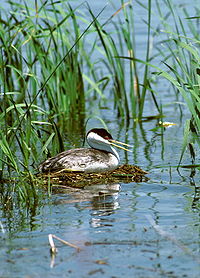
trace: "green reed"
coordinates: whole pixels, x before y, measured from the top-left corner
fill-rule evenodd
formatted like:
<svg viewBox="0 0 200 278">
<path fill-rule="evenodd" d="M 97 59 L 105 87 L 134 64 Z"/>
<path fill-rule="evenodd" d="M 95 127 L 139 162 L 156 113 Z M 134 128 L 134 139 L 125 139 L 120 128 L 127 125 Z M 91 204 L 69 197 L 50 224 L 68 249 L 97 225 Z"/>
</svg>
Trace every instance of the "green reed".
<svg viewBox="0 0 200 278">
<path fill-rule="evenodd" d="M 163 31 L 168 39 L 163 40 L 164 50 L 159 46 L 157 48 L 160 54 L 163 58 L 163 62 L 166 67 L 164 72 L 162 69 L 161 74 L 172 84 L 179 100 L 183 99 L 187 106 L 191 114 L 191 119 L 186 120 L 183 142 L 183 146 L 180 161 L 180 163 L 187 146 L 191 154 L 192 160 L 194 160 L 194 145 L 195 141 L 200 147 L 199 133 L 200 135 L 200 100 L 199 96 L 200 88 L 200 59 L 199 46 L 200 42 L 199 27 L 199 10 L 194 8 L 194 16 L 190 17 L 185 7 L 179 7 L 173 6 L 174 2 L 169 0 L 165 1 L 165 10 L 162 9 L 158 0 L 157 3 L 157 9 L 162 23 Z M 169 25 L 169 14 L 171 18 Z"/>
<path fill-rule="evenodd" d="M 1 55 L 0 60 L 0 172 L 0 178 L 6 185 L 0 194 L 4 204 L 12 204 L 13 198 L 33 208 L 38 201 L 38 181 L 32 174 L 34 168 L 37 173 L 37 165 L 46 157 L 54 154 L 64 149 L 62 130 L 77 129 L 83 130 L 84 124 L 85 99 L 82 72 L 83 63 L 81 54 L 83 46 L 79 42 L 72 50 L 72 46 L 79 36 L 80 32 L 74 13 L 70 6 L 66 6 L 67 14 L 53 4 L 49 6 L 47 2 L 38 8 L 37 4 L 33 10 L 27 7 L 25 1 L 23 6 L 12 2 L 10 8 L 12 12 L 1 15 L 0 34 Z M 66 63 L 61 63 L 64 56 Z M 12 180 L 6 180 L 12 176 Z M 10 198 L 6 199 L 8 194 Z"/>
<path fill-rule="evenodd" d="M 1 12 L 0 21 L 0 144 L 0 178 L 19 176 L 21 182 L 9 187 L 20 194 L 20 198 L 28 200 L 28 195 L 37 200 L 37 188 L 34 188 L 35 181 L 32 175 L 33 171 L 37 173 L 37 165 L 44 159 L 55 154 L 64 149 L 66 136 L 70 133 L 84 135 L 86 118 L 92 116 L 90 111 L 94 100 L 109 100 L 112 104 L 117 117 L 125 119 L 129 122 L 131 117 L 135 120 L 142 120 L 145 108 L 145 101 L 148 94 L 152 97 L 156 110 L 161 114 L 152 81 L 155 75 L 150 74 L 153 66 L 158 75 L 167 78 L 182 95 L 191 111 L 192 117 L 189 126 L 198 134 L 200 126 L 199 119 L 199 54 L 195 44 L 199 43 L 199 38 L 192 20 L 188 19 L 188 25 L 193 37 L 188 39 L 184 21 L 176 18 L 175 11 L 169 1 L 164 1 L 174 20 L 175 31 L 171 28 L 167 21 L 167 15 L 163 13 L 157 0 L 157 7 L 160 19 L 168 37 L 164 42 L 165 46 L 165 52 L 158 45 L 156 49 L 158 54 L 165 63 L 166 69 L 164 70 L 154 65 L 150 46 L 152 10 L 152 4 L 150 0 L 147 7 L 141 2 L 121 2 L 121 6 L 107 21 L 102 24 L 97 16 L 87 7 L 91 18 L 87 20 L 81 9 L 83 4 L 74 9 L 65 1 L 54 2 L 50 1 L 35 1 L 34 6 L 30 8 L 24 0 L 21 5 L 10 1 L 10 12 Z M 147 29 L 146 56 L 142 62 L 137 57 L 137 43 L 136 38 L 134 5 L 142 5 L 146 11 L 146 19 L 144 23 Z M 184 138 L 184 142 L 190 137 L 187 133 Z M 110 32 L 110 25 L 114 31 Z M 187 12 L 183 10 L 187 18 Z M 158 35 L 157 30 L 154 35 Z"/>
<path fill-rule="evenodd" d="M 102 25 L 97 21 L 95 21 L 95 27 L 102 47 L 100 50 L 103 55 L 103 57 L 101 61 L 107 69 L 110 76 L 106 78 L 111 79 L 113 83 L 111 89 L 111 91 L 114 96 L 113 100 L 114 106 L 118 111 L 118 116 L 119 116 L 128 120 L 132 118 L 135 120 L 141 120 L 144 110 L 144 106 L 147 92 L 152 93 L 150 82 L 151 84 L 151 76 L 149 73 L 149 68 L 148 63 L 152 57 L 150 57 L 151 15 L 151 1 L 149 0 L 147 10 L 147 19 L 146 23 L 147 31 L 146 54 L 145 61 L 147 62 L 143 69 L 138 70 L 138 63 L 136 59 L 136 51 L 138 47 L 135 37 L 135 18 L 134 7 L 135 3 L 127 2 L 122 1 L 122 5 L 120 9 L 118 9 L 116 13 L 111 16 L 111 18 Z M 158 111 L 160 113 L 158 105 L 155 96 L 152 94 L 153 102 L 155 103 L 155 107 Z M 106 31 L 110 25 L 113 26 L 113 34 Z M 129 55 L 130 58 L 128 62 L 120 58 Z"/>
<path fill-rule="evenodd" d="M 83 13 L 78 12 L 78 7 L 74 9 L 66 2 L 56 3 L 52 1 L 41 2 L 35 1 L 35 6 L 29 7 L 25 1 L 20 4 L 10 2 L 10 13 L 5 12 L 1 14 L 0 37 L 1 52 L 0 65 L 0 117 L 1 121 L 0 142 L 1 149 L 0 156 L 1 173 L 6 172 L 12 177 L 12 172 L 20 173 L 24 171 L 31 174 L 32 168 L 37 169 L 38 163 L 46 157 L 54 154 L 64 149 L 63 133 L 67 131 L 80 132 L 84 135 L 85 110 L 86 96 L 92 99 L 97 92 L 99 100 L 109 98 L 107 91 L 108 86 L 114 94 L 112 101 L 117 115 L 128 120 L 131 117 L 136 118 L 141 117 L 147 88 L 148 67 L 145 66 L 143 81 L 139 81 L 138 71 L 136 62 L 132 61 L 127 65 L 131 76 L 126 76 L 127 66 L 124 61 L 118 58 L 124 51 L 130 53 L 132 58 L 135 54 L 134 15 L 131 3 L 122 4 L 121 9 L 108 20 L 115 28 L 115 39 L 105 30 L 107 22 L 102 26 L 97 20 L 96 15 L 87 7 L 91 16 L 91 20 L 86 20 Z M 150 13 L 151 0 L 149 1 L 148 26 L 147 61 L 149 57 Z M 105 54 L 100 60 L 92 61 L 92 56 L 98 51 Z M 107 67 L 108 74 L 101 71 L 101 74 L 96 73 L 96 67 L 100 68 L 102 64 Z M 93 42 L 88 43 L 87 36 L 91 33 L 95 35 Z M 79 27 L 82 23 L 87 27 L 85 32 Z M 140 93 L 140 83 L 145 83 Z M 97 49 L 97 42 L 101 44 Z M 131 86 L 126 85 L 130 82 Z"/>
<path fill-rule="evenodd" d="M 10 14 L 5 13 L 6 19 L 1 19 L 0 42 L 1 46 L 0 75 L 1 92 L 0 99 L 1 107 L 0 111 L 1 125 L 0 141 L 1 149 L 1 163 L 2 169 L 7 169 L 9 173 L 13 170 L 19 173 L 20 169 L 29 170 L 30 163 L 38 163 L 41 158 L 41 151 L 48 154 L 48 145 L 56 146 L 52 152 L 57 152 L 63 150 L 63 142 L 58 125 L 61 121 L 65 127 L 68 122 L 69 128 L 75 129 L 75 125 L 72 126 L 72 122 L 77 122 L 83 127 L 83 117 L 85 106 L 84 88 L 81 70 L 81 60 L 79 56 L 81 45 L 77 45 L 70 53 L 65 60 L 65 64 L 60 65 L 55 72 L 55 68 L 70 49 L 80 32 L 76 23 L 74 13 L 70 6 L 67 6 L 67 15 L 60 12 L 58 17 L 58 8 L 54 6 L 53 1 L 51 7 L 47 3 L 38 8 L 36 4 L 34 12 L 24 2 L 24 6 L 12 3 L 11 7 L 12 11 Z M 46 81 L 53 72 L 53 78 L 49 78 L 48 83 Z M 70 26 L 73 21 L 73 28 Z"/>
<path fill-rule="evenodd" d="M 199 10 L 196 9 L 197 14 L 190 18 L 187 11 L 184 7 L 176 7 L 174 1 L 166 0 L 161 3 L 160 1 L 156 1 L 157 13 L 160 19 L 160 25 L 156 28 L 151 25 L 151 1 L 148 2 L 148 8 L 141 3 L 143 2 L 137 1 L 144 9 L 148 9 L 148 22 L 146 23 L 148 27 L 147 52 L 145 60 L 140 60 L 135 56 L 128 55 L 123 56 L 119 56 L 120 59 L 129 61 L 133 63 L 140 63 L 145 65 L 144 76 L 143 82 L 141 83 L 143 87 L 141 95 L 139 94 L 136 101 L 139 101 L 139 114 L 138 118 L 140 119 L 142 115 L 144 107 L 144 103 L 147 90 L 151 92 L 156 107 L 160 113 L 160 111 L 154 92 L 152 79 L 151 76 L 155 75 L 166 78 L 172 85 L 177 99 L 186 103 L 187 107 L 191 113 L 191 118 L 186 123 L 185 131 L 184 135 L 182 152 L 180 156 L 180 163 L 187 146 L 188 147 L 193 161 L 195 157 L 194 144 L 196 142 L 200 145 L 199 135 L 200 133 L 200 100 L 199 96 L 200 76 L 200 56 L 198 47 L 200 42 L 200 38 L 198 30 L 199 18 L 198 14 Z M 160 59 L 161 67 L 151 61 L 153 57 L 148 56 L 150 53 L 148 45 L 149 45 L 150 35 L 155 36 L 155 39 L 162 36 L 163 40 L 159 39 L 157 45 L 155 45 L 156 53 L 155 57 Z M 149 68 L 156 70 L 153 75 L 150 72 Z M 150 32 L 150 27 L 155 31 L 150 34 Z M 162 28 L 162 32 L 158 31 Z M 156 11 L 153 11 L 154 15 Z"/>
</svg>

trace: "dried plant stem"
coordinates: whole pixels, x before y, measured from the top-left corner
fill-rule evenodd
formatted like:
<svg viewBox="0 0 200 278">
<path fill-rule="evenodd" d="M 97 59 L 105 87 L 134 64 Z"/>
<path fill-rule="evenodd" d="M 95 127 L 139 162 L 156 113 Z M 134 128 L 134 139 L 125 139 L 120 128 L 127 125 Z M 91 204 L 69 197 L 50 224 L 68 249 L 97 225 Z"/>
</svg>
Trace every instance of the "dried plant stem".
<svg viewBox="0 0 200 278">
<path fill-rule="evenodd" d="M 64 244 L 76 249 L 78 251 L 80 251 L 80 248 L 79 247 L 64 240 L 60 238 L 55 235 L 51 234 L 48 235 L 49 239 L 49 243 L 51 247 L 51 249 L 50 249 L 52 253 L 53 254 L 57 253 L 57 248 L 55 246 L 53 239 L 54 238 L 63 243 Z"/>
</svg>

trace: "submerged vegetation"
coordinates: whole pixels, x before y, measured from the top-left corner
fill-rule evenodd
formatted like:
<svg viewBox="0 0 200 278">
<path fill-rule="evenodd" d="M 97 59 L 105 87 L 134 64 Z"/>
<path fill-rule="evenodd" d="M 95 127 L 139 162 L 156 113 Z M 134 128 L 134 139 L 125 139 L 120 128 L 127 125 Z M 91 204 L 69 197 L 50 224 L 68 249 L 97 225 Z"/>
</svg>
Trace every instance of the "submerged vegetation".
<svg viewBox="0 0 200 278">
<path fill-rule="evenodd" d="M 64 134 L 74 133 L 84 135 L 86 119 L 93 115 L 92 109 L 94 102 L 100 106 L 105 101 L 109 100 L 111 109 L 115 110 L 116 116 L 121 118 L 126 123 L 142 121 L 144 115 L 146 98 L 151 97 L 155 108 L 151 117 L 162 117 L 162 103 L 158 102 L 155 82 L 155 78 L 165 77 L 173 86 L 177 101 L 185 101 L 191 114 L 191 119 L 186 122 L 186 131 L 183 140 L 183 154 L 188 143 L 193 157 L 196 157 L 193 144 L 195 140 L 199 143 L 200 122 L 199 118 L 200 112 L 199 86 L 200 78 L 200 64 L 199 45 L 200 41 L 198 29 L 199 17 L 195 15 L 191 17 L 187 13 L 186 9 L 182 8 L 184 18 L 180 18 L 171 0 L 165 0 L 165 10 L 157 0 L 153 11 L 152 0 L 148 0 L 148 6 L 144 6 L 142 2 L 136 1 L 121 2 L 121 7 L 116 8 L 116 12 L 105 22 L 101 24 L 100 15 L 104 9 L 97 15 L 85 3 L 72 7 L 69 1 L 34 1 L 31 6 L 25 1 L 14 2 L 10 1 L 6 10 L 1 9 L 0 22 L 0 46 L 1 51 L 0 66 L 0 179 L 20 177 L 21 182 L 7 187 L 10 192 L 18 192 L 21 199 L 28 199 L 37 195 L 33 173 L 37 171 L 37 165 L 45 158 L 63 150 L 65 145 Z M 146 12 L 146 18 L 144 22 L 147 31 L 146 44 L 146 57 L 138 60 L 137 53 L 137 48 L 134 5 L 140 5 Z M 160 19 L 160 24 L 156 29 L 152 23 L 152 17 L 155 13 Z M 67 140 L 78 144 L 68 135 Z M 152 49 L 152 37 L 155 41 Z M 156 63 L 162 61 L 161 66 Z M 200 10 L 196 9 L 197 15 Z"/>
</svg>

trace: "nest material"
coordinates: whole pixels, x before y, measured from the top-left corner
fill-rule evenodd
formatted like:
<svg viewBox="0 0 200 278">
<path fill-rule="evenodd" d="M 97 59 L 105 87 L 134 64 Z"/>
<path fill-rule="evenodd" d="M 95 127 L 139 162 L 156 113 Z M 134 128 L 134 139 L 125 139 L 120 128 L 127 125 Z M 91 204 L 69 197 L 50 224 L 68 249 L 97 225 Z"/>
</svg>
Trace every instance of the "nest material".
<svg viewBox="0 0 200 278">
<path fill-rule="evenodd" d="M 41 174 L 40 176 L 43 180 L 45 184 L 48 184 L 49 182 L 54 185 L 70 187 L 77 188 L 82 188 L 89 185 L 99 184 L 103 183 L 105 184 L 123 182 L 123 183 L 138 182 L 146 181 L 149 179 L 144 175 L 148 174 L 137 166 L 125 164 L 120 166 L 116 169 L 112 171 L 103 172 L 101 173 L 87 173 L 70 171 L 64 169 L 56 172 L 52 172 L 47 174 Z"/>
</svg>

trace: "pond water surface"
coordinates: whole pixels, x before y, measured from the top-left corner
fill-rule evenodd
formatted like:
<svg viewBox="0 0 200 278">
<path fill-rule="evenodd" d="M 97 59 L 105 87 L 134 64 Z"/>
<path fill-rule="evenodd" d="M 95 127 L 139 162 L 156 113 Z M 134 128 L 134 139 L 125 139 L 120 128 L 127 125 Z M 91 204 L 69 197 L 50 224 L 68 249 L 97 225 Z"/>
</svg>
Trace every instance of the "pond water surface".
<svg viewBox="0 0 200 278">
<path fill-rule="evenodd" d="M 199 173 L 194 178 L 190 178 L 190 171 L 181 170 L 181 175 L 173 168 L 166 167 L 162 168 L 155 168 L 155 166 L 176 163 L 179 153 L 181 142 L 181 129 L 176 126 L 171 129 L 166 130 L 164 147 L 165 147 L 164 161 L 160 160 L 161 139 L 159 135 L 152 141 L 153 136 L 149 130 L 144 134 L 151 139 L 147 142 L 140 134 L 138 127 L 137 130 L 139 145 L 137 149 L 138 163 L 144 169 L 149 170 L 149 181 L 140 183 L 126 183 L 88 187 L 84 190 L 68 191 L 53 195 L 45 200 L 42 206 L 37 208 L 33 215 L 26 215 L 25 211 L 16 211 L 12 218 L 1 218 L 2 223 L 0 256 L 1 258 L 0 277 L 41 277 L 45 275 L 49 277 L 158 277 L 198 277 L 199 273 L 199 213 L 195 199 L 195 182 L 199 183 Z M 48 237 L 51 233 L 82 248 L 79 252 L 75 249 L 55 241 L 59 252 L 53 260 L 50 255 Z M 134 158 L 129 155 L 129 164 Z M 124 163 L 123 153 L 120 154 Z"/>
<path fill-rule="evenodd" d="M 121 163 L 136 164 L 148 172 L 149 181 L 138 183 L 125 183 L 93 186 L 82 190 L 68 190 L 47 197 L 34 211 L 28 212 L 24 209 L 14 211 L 12 215 L 6 214 L 1 203 L 0 260 L 0 277 L 26 278 L 51 277 L 151 277 L 184 277 L 197 278 L 200 274 L 200 258 L 199 254 L 200 232 L 200 223 L 198 199 L 199 189 L 199 173 L 197 169 L 194 173 L 189 169 L 180 169 L 180 173 L 173 166 L 178 164 L 183 140 L 183 129 L 185 120 L 189 117 L 186 108 L 182 107 L 183 117 L 179 112 L 179 106 L 173 104 L 165 107 L 166 120 L 177 124 L 164 130 L 154 130 L 157 126 L 157 119 L 136 126 L 132 120 L 126 129 L 122 120 L 116 120 L 115 112 L 110 109 L 102 109 L 99 114 L 106 122 L 114 138 L 134 145 L 134 152 L 129 154 L 120 151 Z M 48 234 L 53 234 L 79 247 L 80 251 L 55 241 L 58 252 L 54 259 L 50 254 Z M 162 82 L 160 91 L 167 104 L 173 103 L 174 99 L 166 89 L 166 81 Z M 183 164 L 191 164 L 189 153 L 185 153 Z M 151 101 L 145 114 L 151 113 Z M 97 123 L 90 121 L 88 129 Z M 98 3 L 96 9 L 100 8 Z"/>
</svg>

